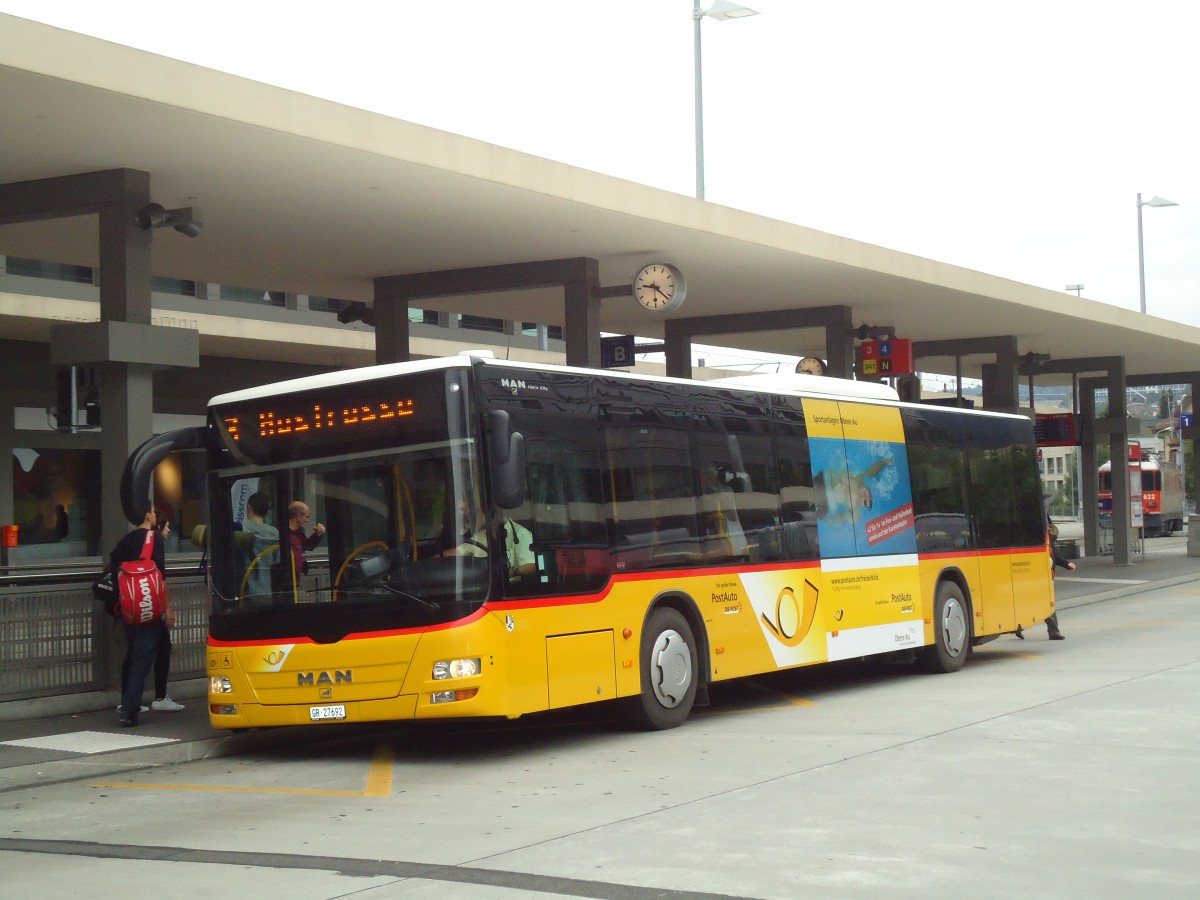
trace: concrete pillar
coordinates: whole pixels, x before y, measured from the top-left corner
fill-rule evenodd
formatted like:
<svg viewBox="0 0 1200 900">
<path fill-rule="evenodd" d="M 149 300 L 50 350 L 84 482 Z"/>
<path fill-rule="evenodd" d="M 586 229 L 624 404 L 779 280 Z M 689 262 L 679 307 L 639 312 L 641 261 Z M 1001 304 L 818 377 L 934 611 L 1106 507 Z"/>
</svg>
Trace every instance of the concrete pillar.
<svg viewBox="0 0 1200 900">
<path fill-rule="evenodd" d="M 1109 370 L 1106 381 L 1108 392 L 1108 416 L 1110 428 L 1109 442 L 1111 458 L 1114 565 L 1128 565 L 1130 561 L 1129 547 L 1132 535 L 1130 521 L 1130 486 L 1127 456 L 1128 427 L 1124 359 L 1120 358 Z"/>
<path fill-rule="evenodd" d="M 374 304 L 376 352 L 376 364 L 384 364 L 407 361 L 411 358 L 410 341 L 410 324 L 408 316 L 409 297 L 396 289 L 390 279 L 376 279 L 374 285 Z"/>
<path fill-rule="evenodd" d="M 690 335 L 673 320 L 667 320 L 664 324 L 664 337 L 666 364 L 666 374 L 671 377 L 684 378 L 692 378 L 692 345 Z"/>
<path fill-rule="evenodd" d="M 121 322 L 150 325 L 152 321 L 151 286 L 151 250 L 152 230 L 139 228 L 134 220 L 137 212 L 150 202 L 150 178 L 147 172 L 124 170 L 121 202 L 104 206 L 99 213 L 99 242 L 100 246 L 99 287 L 102 322 Z M 111 548 L 130 528 L 123 515 L 120 494 L 121 478 L 127 458 L 134 449 L 152 436 L 153 404 L 151 371 L 148 366 L 136 363 L 106 362 L 102 367 L 101 402 L 102 418 L 101 466 L 102 548 Z"/>
<path fill-rule="evenodd" d="M 1019 410 L 1018 394 L 1018 366 L 1017 343 L 1015 338 L 1011 337 L 996 347 L 996 362 L 982 365 L 983 386 L 982 403 L 984 409 L 1015 412 Z"/>
<path fill-rule="evenodd" d="M 1080 463 L 1081 469 L 1081 503 L 1084 531 L 1084 550 L 1087 557 L 1099 556 L 1099 528 L 1097 466 L 1097 435 L 1095 429 L 1095 390 L 1089 386 L 1080 390 L 1079 402 L 1081 425 Z"/>
<path fill-rule="evenodd" d="M 851 307 L 843 307 L 844 312 L 842 321 L 829 324 L 825 326 L 825 342 L 828 361 L 828 375 L 848 379 L 852 377 L 855 358 L 854 328 Z"/>
<path fill-rule="evenodd" d="M 14 524 L 13 475 L 12 450 L 16 442 L 16 434 L 14 426 L 15 411 L 13 402 L 4 393 L 0 393 L 0 524 Z"/>
<path fill-rule="evenodd" d="M 587 281 L 568 282 L 564 285 L 566 360 L 567 365 L 595 368 L 601 368 L 600 338 L 600 297 L 596 296 L 595 285 Z"/>
</svg>

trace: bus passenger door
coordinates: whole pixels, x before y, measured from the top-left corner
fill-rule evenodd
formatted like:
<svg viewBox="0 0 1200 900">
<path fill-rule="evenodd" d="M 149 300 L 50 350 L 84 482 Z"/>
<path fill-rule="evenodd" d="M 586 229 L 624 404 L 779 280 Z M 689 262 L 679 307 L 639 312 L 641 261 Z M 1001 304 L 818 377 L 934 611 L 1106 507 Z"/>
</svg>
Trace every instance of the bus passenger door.
<svg viewBox="0 0 1200 900">
<path fill-rule="evenodd" d="M 1001 552 L 985 552 L 978 555 L 980 597 L 976 600 L 976 617 L 975 630 L 977 634 L 989 634 L 1013 629 L 1015 620 L 1014 600 L 1011 565 L 1012 554 Z"/>
<path fill-rule="evenodd" d="M 1016 519 L 1016 500 L 1011 468 L 1011 451 L 1006 442 L 1006 435 L 986 433 L 980 429 L 970 435 L 967 448 L 971 516 L 975 542 L 978 553 L 980 596 L 976 601 L 975 634 L 990 634 L 1014 630 L 1016 621 L 1012 572 L 1013 559 L 1013 526 Z"/>
</svg>

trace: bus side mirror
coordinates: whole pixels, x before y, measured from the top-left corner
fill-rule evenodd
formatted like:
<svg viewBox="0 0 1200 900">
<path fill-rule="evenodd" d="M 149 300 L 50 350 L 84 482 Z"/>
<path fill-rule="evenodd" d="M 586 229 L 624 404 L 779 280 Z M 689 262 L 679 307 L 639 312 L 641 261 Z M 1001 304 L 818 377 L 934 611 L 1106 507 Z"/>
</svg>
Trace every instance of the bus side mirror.
<svg viewBox="0 0 1200 900">
<path fill-rule="evenodd" d="M 144 519 L 151 496 L 151 484 L 154 468 L 173 451 L 206 448 L 207 426 L 197 426 L 173 431 L 152 437 L 134 450 L 127 460 L 122 475 L 120 486 L 120 495 L 123 511 L 129 523 L 137 525 Z"/>
<path fill-rule="evenodd" d="M 523 434 L 512 431 L 509 413 L 505 410 L 492 410 L 488 415 L 488 426 L 491 469 L 490 474 L 496 504 L 503 509 L 512 509 L 521 505 L 525 498 L 525 476 L 526 460 Z"/>
</svg>

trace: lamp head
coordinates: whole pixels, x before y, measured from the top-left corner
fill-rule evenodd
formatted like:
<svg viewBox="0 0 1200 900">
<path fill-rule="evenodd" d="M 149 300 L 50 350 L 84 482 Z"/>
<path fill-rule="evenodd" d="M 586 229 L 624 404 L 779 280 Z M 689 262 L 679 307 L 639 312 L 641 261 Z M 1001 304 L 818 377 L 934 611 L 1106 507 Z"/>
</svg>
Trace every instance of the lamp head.
<svg viewBox="0 0 1200 900">
<path fill-rule="evenodd" d="M 757 15 L 757 11 L 730 0 L 714 0 L 711 6 L 701 14 L 717 20 L 722 20 L 746 17 Z"/>
<path fill-rule="evenodd" d="M 135 225 L 144 230 L 155 229 L 169 226 L 188 237 L 193 238 L 202 233 L 203 226 L 198 208 L 192 207 L 180 208 L 168 210 L 156 203 L 149 203 L 135 214 Z"/>
</svg>

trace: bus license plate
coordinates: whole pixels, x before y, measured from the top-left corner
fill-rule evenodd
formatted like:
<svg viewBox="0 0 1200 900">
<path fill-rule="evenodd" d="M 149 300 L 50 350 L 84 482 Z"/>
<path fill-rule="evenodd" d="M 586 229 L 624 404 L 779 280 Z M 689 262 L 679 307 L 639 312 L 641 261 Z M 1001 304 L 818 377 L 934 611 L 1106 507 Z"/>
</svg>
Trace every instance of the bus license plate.
<svg viewBox="0 0 1200 900">
<path fill-rule="evenodd" d="M 346 715 L 346 710 L 344 705 L 334 705 L 330 706 L 316 706 L 310 707 L 310 721 L 333 720 L 337 720 L 344 719 Z"/>
</svg>

